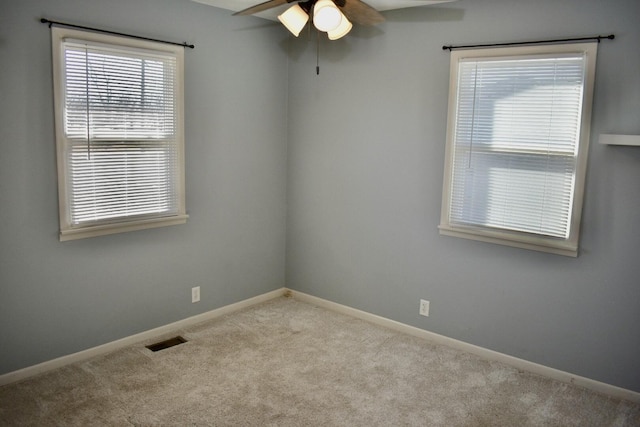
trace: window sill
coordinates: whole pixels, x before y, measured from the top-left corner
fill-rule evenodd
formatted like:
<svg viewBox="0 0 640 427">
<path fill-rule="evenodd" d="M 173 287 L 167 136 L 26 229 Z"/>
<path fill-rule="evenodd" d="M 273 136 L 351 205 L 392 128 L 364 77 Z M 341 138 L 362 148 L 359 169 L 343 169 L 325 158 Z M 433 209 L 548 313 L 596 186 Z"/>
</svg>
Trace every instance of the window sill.
<svg viewBox="0 0 640 427">
<path fill-rule="evenodd" d="M 132 221 L 124 223 L 119 223 L 91 226 L 79 228 L 68 228 L 60 230 L 60 241 L 65 241 L 81 239 L 119 233 L 160 227 L 183 224 L 187 221 L 189 215 L 183 214 L 169 217 L 142 220 Z"/>
<path fill-rule="evenodd" d="M 453 228 L 447 225 L 439 225 L 439 231 L 441 235 L 451 236 L 484 242 L 497 244 L 524 249 L 532 250 L 560 255 L 571 257 L 578 257 L 578 251 L 577 246 L 565 241 L 557 241 L 546 240 L 539 238 L 525 236 L 515 235 L 504 233 L 473 229 L 465 229 Z"/>
</svg>

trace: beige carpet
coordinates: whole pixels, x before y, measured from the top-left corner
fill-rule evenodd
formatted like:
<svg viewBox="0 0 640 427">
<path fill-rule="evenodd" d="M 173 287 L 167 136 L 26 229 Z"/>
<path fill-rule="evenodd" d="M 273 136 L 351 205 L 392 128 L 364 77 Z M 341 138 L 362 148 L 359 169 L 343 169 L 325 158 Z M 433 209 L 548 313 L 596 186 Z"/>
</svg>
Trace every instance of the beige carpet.
<svg viewBox="0 0 640 427">
<path fill-rule="evenodd" d="M 155 353 L 144 348 L 144 343 L 0 388 L 0 425 L 77 426 L 519 426 L 640 426 L 640 406 L 518 371 L 508 366 L 427 342 L 288 298 L 282 297 L 243 311 L 176 332 L 190 341 Z"/>
</svg>

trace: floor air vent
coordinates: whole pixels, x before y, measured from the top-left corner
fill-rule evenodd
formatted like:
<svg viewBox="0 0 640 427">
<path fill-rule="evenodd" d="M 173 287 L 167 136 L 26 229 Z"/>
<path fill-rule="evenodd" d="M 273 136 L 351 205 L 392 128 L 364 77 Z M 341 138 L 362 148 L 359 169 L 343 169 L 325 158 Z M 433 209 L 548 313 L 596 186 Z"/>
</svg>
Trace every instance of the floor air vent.
<svg viewBox="0 0 640 427">
<path fill-rule="evenodd" d="M 175 337 L 171 338 L 164 341 L 152 344 L 145 347 L 151 350 L 151 351 L 156 352 L 168 348 L 187 342 L 187 340 L 180 336 Z"/>
</svg>

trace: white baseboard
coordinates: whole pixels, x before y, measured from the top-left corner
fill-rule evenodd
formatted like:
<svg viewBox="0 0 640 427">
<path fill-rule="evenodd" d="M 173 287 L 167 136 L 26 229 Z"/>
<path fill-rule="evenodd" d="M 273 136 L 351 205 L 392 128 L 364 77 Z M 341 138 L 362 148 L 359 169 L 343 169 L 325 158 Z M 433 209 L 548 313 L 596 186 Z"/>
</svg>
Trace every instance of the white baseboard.
<svg viewBox="0 0 640 427">
<path fill-rule="evenodd" d="M 114 341 L 78 352 L 15 371 L 0 375 L 0 386 L 12 383 L 55 369 L 74 363 L 79 362 L 129 346 L 167 334 L 183 328 L 225 315 L 281 296 L 287 292 L 287 288 L 281 288 L 276 290 L 206 312 L 175 322 Z"/>
<path fill-rule="evenodd" d="M 167 334 L 186 327 L 229 314 L 284 295 L 293 297 L 298 300 L 373 323 L 390 329 L 473 354 L 489 360 L 501 362 L 522 370 L 566 383 L 575 385 L 616 398 L 624 399 L 636 403 L 640 403 L 640 393 L 569 373 L 481 347 L 431 332 L 304 293 L 284 288 L 276 290 L 156 328 L 95 347 L 1 375 L 0 376 L 0 386 L 15 382 L 55 369 L 88 359 Z"/>
<path fill-rule="evenodd" d="M 301 301 L 367 321 L 393 330 L 427 340 L 431 342 L 477 355 L 485 359 L 504 363 L 518 369 L 569 384 L 575 385 L 616 398 L 627 400 L 636 403 L 640 403 L 640 393 L 587 378 L 579 376 L 495 351 L 464 342 L 392 320 L 343 305 L 297 291 L 290 290 L 288 294 Z"/>
</svg>

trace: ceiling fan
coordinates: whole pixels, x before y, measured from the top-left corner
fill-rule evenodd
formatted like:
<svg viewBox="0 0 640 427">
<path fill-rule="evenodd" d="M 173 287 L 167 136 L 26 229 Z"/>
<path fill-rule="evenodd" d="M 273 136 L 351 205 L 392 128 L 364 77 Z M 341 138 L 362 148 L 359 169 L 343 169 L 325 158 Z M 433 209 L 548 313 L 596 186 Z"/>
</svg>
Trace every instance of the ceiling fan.
<svg viewBox="0 0 640 427">
<path fill-rule="evenodd" d="M 313 24 L 319 31 L 326 32 L 329 39 L 336 40 L 346 35 L 352 28 L 352 22 L 362 25 L 375 25 L 386 20 L 375 8 L 360 0 L 268 0 L 268 1 L 252 6 L 234 13 L 233 15 L 250 15 L 290 3 L 295 3 L 277 17 L 289 31 L 297 37 L 312 16 Z"/>
</svg>

